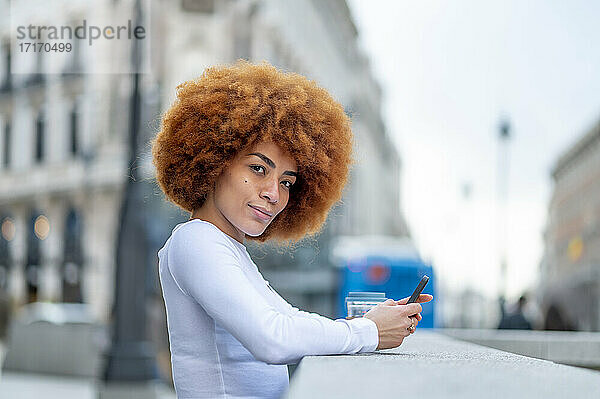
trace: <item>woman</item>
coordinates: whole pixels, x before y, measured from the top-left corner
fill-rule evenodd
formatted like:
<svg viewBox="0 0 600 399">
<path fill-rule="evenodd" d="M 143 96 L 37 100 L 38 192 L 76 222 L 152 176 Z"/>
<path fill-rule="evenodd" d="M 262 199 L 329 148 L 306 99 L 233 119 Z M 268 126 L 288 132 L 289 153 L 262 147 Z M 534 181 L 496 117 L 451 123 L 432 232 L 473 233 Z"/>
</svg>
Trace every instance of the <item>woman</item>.
<svg viewBox="0 0 600 399">
<path fill-rule="evenodd" d="M 241 61 L 232 66 L 208 68 L 200 78 L 178 85 L 177 99 L 164 116 L 162 127 L 153 144 L 153 155 L 159 184 L 169 200 L 191 213 L 190 221 L 177 225 L 159 254 L 160 279 L 166 306 L 174 382 L 178 398 L 279 398 L 288 386 L 287 363 L 296 363 L 305 355 L 351 354 L 395 347 L 413 332 L 421 317 L 421 305 L 389 300 L 368 312 L 364 318 L 334 320 L 293 308 L 269 286 L 246 251 L 245 240 L 263 241 L 272 240 L 290 245 L 320 230 L 331 207 L 340 199 L 351 163 L 352 141 L 350 122 L 343 109 L 327 92 L 302 76 L 282 72 L 267 64 L 255 65 Z M 420 303 L 431 300 L 431 295 L 420 295 Z"/>
</svg>

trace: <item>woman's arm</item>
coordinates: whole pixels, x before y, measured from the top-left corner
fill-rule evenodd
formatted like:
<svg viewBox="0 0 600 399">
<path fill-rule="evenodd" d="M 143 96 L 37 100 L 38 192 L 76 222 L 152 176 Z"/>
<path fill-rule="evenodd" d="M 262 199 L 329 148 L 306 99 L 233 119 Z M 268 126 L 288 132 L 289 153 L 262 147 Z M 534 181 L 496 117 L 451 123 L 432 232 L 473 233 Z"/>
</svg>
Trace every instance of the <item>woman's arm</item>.
<svg viewBox="0 0 600 399">
<path fill-rule="evenodd" d="M 277 293 L 277 291 L 272 287 L 268 281 L 264 281 L 275 295 L 277 299 L 281 304 L 288 309 L 289 314 L 294 316 L 301 317 L 309 317 L 318 318 L 325 317 L 316 313 L 303 311 L 298 308 L 293 306 Z"/>
<path fill-rule="evenodd" d="M 168 256 L 168 266 L 173 277 L 184 293 L 194 298 L 214 320 L 226 329 L 250 351 L 256 359 L 269 363 L 278 364 L 293 363 L 308 355 L 343 354 L 374 351 L 378 344 L 378 331 L 375 323 L 365 318 L 349 320 L 340 319 L 335 321 L 315 314 L 298 315 L 299 310 L 293 315 L 284 314 L 268 303 L 254 288 L 241 269 L 239 258 L 224 237 L 218 232 L 204 228 L 196 223 L 181 227 L 175 232 L 171 240 Z"/>
</svg>

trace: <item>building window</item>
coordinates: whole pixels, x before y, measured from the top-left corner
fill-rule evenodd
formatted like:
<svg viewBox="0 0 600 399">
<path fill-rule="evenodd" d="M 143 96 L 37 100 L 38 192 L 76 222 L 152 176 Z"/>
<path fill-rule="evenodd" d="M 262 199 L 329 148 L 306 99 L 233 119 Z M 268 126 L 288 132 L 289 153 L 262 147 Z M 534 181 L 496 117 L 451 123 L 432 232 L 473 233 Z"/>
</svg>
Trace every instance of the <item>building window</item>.
<svg viewBox="0 0 600 399">
<path fill-rule="evenodd" d="M 3 47 L 3 59 L 4 63 L 3 68 L 3 75 L 0 88 L 1 91 L 6 91 L 12 89 L 11 62 L 11 53 L 10 42 L 6 42 Z"/>
<path fill-rule="evenodd" d="M 36 135 L 35 138 L 35 159 L 37 163 L 43 161 L 45 153 L 44 154 L 45 138 L 45 127 L 44 112 L 40 111 L 36 119 L 35 128 Z"/>
<path fill-rule="evenodd" d="M 182 8 L 185 11 L 189 12 L 208 13 L 213 13 L 215 10 L 215 0 L 181 0 Z"/>
<path fill-rule="evenodd" d="M 257 11 L 257 5 L 253 4 L 246 10 L 235 15 L 236 20 L 233 29 L 233 52 L 234 59 L 240 59 L 250 60 L 252 56 L 253 26 L 254 16 Z"/>
<path fill-rule="evenodd" d="M 43 216 L 41 213 L 34 210 L 30 213 L 30 217 L 27 234 L 27 246 L 26 257 L 25 274 L 27 297 L 27 303 L 36 302 L 38 299 L 39 274 L 41 263 L 41 259 L 40 242 L 43 236 L 41 236 L 39 232 L 40 228 L 40 221 Z"/>
<path fill-rule="evenodd" d="M 31 55 L 35 57 L 35 62 L 29 75 L 26 81 L 25 80 L 25 85 L 30 86 L 43 86 L 45 82 L 45 75 L 43 72 L 44 68 L 43 67 L 44 64 L 43 59 L 43 51 L 39 51 Z M 43 49 L 45 43 L 41 42 L 37 44 Z"/>
<path fill-rule="evenodd" d="M 6 169 L 10 166 L 11 160 L 11 153 L 12 137 L 11 124 L 10 120 L 6 120 L 4 127 L 3 144 L 3 165 Z"/>
<path fill-rule="evenodd" d="M 9 216 L 3 216 L 0 220 L 1 225 L 0 236 L 0 290 L 6 291 L 8 288 L 8 278 L 9 272 L 12 266 L 12 259 L 9 246 L 9 242 L 14 238 L 14 222 Z"/>
<path fill-rule="evenodd" d="M 64 66 L 63 73 L 67 74 L 74 73 L 78 73 L 81 71 L 80 54 L 80 47 L 79 47 L 81 39 L 76 38 L 69 38 L 68 44 L 69 42 L 71 45 L 71 50 L 66 61 Z M 76 23 L 72 23 L 69 27 L 71 31 L 75 31 L 76 27 Z"/>
<path fill-rule="evenodd" d="M 77 104 L 75 102 L 70 113 L 70 152 L 72 156 L 76 156 L 79 151 L 78 128 L 79 119 L 78 114 Z"/>
</svg>

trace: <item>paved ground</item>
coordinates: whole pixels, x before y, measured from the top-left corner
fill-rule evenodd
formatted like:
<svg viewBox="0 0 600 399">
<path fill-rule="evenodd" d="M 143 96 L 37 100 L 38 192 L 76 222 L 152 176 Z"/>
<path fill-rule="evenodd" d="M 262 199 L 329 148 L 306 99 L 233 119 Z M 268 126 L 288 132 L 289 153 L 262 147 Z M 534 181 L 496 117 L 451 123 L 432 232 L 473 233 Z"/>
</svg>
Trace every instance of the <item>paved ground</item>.
<svg viewBox="0 0 600 399">
<path fill-rule="evenodd" d="M 0 381 L 0 397 L 30 399 L 43 397 L 51 399 L 56 398 L 70 398 L 93 399 L 95 390 L 93 381 L 79 378 L 72 378 L 48 376 L 34 374 L 7 372 L 2 373 Z"/>
<path fill-rule="evenodd" d="M 50 399 L 60 398 L 65 399 L 77 398 L 78 399 L 96 399 L 96 383 L 93 379 L 77 378 L 37 374 L 9 372 L 5 371 L 0 377 L 0 398 L 37 399 L 41 398 Z M 167 385 L 160 388 L 160 395 L 159 399 L 176 399 L 175 393 Z"/>
<path fill-rule="evenodd" d="M 31 399 L 37 399 L 41 398 L 50 399 L 69 399 L 73 398 L 80 399 L 96 399 L 96 380 L 89 378 L 82 378 L 39 374 L 9 371 L 4 370 L 0 372 L 0 398 Z M 159 389 L 159 399 L 176 399 L 174 391 L 166 385 L 162 385 Z M 4 348 L 0 342 L 0 365 L 4 358 Z"/>
</svg>

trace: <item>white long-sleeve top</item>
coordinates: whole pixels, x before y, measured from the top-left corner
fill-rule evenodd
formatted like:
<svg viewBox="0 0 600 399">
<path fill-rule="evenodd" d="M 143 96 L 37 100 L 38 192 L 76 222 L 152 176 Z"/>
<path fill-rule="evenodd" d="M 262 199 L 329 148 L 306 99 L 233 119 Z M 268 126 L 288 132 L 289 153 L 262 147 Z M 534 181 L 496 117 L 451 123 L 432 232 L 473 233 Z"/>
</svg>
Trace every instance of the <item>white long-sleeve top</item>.
<svg viewBox="0 0 600 399">
<path fill-rule="evenodd" d="M 279 398 L 288 388 L 288 373 L 286 363 L 296 363 L 305 355 L 348 354 L 374 351 L 378 344 L 378 331 L 374 322 L 365 318 L 332 320 L 314 313 L 303 312 L 291 306 L 271 288 L 251 259 L 244 245 L 224 233 L 213 224 L 196 218 L 176 226 L 162 249 L 158 252 L 161 287 L 166 306 L 174 385 L 178 399 L 205 398 Z"/>
</svg>

